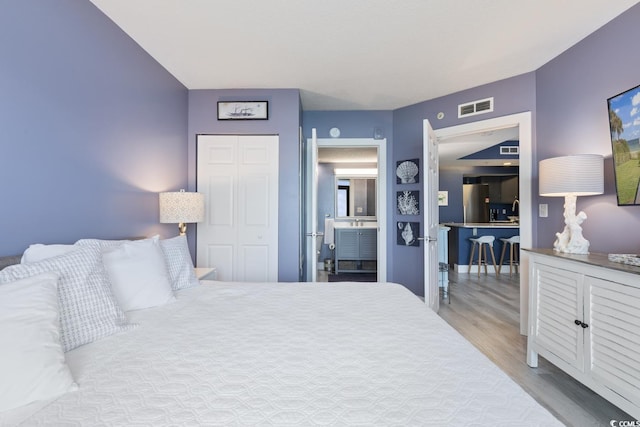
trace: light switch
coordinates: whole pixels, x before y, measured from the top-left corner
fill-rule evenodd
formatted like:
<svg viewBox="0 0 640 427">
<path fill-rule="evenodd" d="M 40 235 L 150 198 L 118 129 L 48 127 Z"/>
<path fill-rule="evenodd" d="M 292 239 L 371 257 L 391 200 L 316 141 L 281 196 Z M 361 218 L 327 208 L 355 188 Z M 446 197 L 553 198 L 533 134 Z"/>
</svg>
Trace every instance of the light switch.
<svg viewBox="0 0 640 427">
<path fill-rule="evenodd" d="M 548 217 L 548 204 L 539 204 L 539 217 L 543 217 L 544 218 Z"/>
</svg>

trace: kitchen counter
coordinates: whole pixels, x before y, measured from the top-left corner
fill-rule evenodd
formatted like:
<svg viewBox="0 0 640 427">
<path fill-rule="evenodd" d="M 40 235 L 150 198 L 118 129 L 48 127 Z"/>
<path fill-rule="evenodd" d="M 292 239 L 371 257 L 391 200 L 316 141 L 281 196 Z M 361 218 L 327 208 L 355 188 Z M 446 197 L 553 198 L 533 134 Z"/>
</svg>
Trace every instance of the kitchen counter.
<svg viewBox="0 0 640 427">
<path fill-rule="evenodd" d="M 490 235 L 496 237 L 493 246 L 496 259 L 496 263 L 499 263 L 503 244 L 500 238 L 508 238 L 519 234 L 519 223 L 506 222 L 474 223 L 445 223 L 441 224 L 452 228 L 449 232 L 449 263 L 452 269 L 459 273 L 469 273 L 468 267 L 471 249 L 471 245 L 470 238 Z M 508 262 L 508 257 L 504 262 Z M 492 267 L 489 271 L 493 271 Z"/>
<path fill-rule="evenodd" d="M 519 224 L 514 222 L 506 221 L 502 222 L 498 221 L 497 222 L 481 223 L 443 223 L 442 225 L 451 227 L 470 228 L 500 228 L 519 229 Z"/>
</svg>

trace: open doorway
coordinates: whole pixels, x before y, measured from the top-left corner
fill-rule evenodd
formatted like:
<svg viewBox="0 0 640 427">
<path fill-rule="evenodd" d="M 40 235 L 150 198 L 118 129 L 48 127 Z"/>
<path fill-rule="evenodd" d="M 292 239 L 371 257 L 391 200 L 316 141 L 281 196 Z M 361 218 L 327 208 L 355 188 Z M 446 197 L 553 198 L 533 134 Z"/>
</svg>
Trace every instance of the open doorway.
<svg viewBox="0 0 640 427">
<path fill-rule="evenodd" d="M 439 150 L 441 154 L 448 140 L 453 140 L 462 136 L 498 131 L 502 129 L 517 129 L 519 144 L 519 229 L 521 247 L 528 248 L 533 247 L 533 230 L 532 181 L 533 163 L 531 121 L 531 112 L 526 112 L 482 121 L 439 129 L 435 131 L 439 144 Z M 528 313 L 528 260 L 526 252 L 522 252 L 520 262 L 520 333 L 526 336 Z"/>
<path fill-rule="evenodd" d="M 306 281 L 341 281 L 340 277 L 353 280 L 359 279 L 376 281 L 386 280 L 386 140 L 362 139 L 331 139 L 309 140 L 307 146 L 305 181 L 305 229 L 307 250 L 304 265 L 304 277 Z"/>
</svg>

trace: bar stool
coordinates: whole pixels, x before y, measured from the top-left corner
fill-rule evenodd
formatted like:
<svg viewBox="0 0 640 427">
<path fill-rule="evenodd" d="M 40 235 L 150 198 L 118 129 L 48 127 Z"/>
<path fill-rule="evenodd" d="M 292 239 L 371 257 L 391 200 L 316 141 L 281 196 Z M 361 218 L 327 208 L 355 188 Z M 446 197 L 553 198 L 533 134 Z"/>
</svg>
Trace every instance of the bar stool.
<svg viewBox="0 0 640 427">
<path fill-rule="evenodd" d="M 480 275 L 480 269 L 482 264 L 484 264 L 485 274 L 488 274 L 487 263 L 488 260 L 487 255 L 487 247 L 489 248 L 491 255 L 494 268 L 497 276 L 499 273 L 498 267 L 496 265 L 495 255 L 493 249 L 493 244 L 495 240 L 495 236 L 488 236 L 488 235 L 469 239 L 472 243 L 471 254 L 469 264 L 469 272 L 471 272 L 471 268 L 473 264 L 473 260 L 476 247 L 478 245 L 478 278 Z"/>
<path fill-rule="evenodd" d="M 519 272 L 519 254 L 520 236 L 516 235 L 509 238 L 503 238 L 499 239 L 503 242 L 503 246 L 499 265 L 501 271 L 506 250 L 507 245 L 510 245 L 509 259 L 510 273 L 510 278 L 512 275 L 512 271 L 515 265 L 516 274 L 520 273 Z"/>
</svg>

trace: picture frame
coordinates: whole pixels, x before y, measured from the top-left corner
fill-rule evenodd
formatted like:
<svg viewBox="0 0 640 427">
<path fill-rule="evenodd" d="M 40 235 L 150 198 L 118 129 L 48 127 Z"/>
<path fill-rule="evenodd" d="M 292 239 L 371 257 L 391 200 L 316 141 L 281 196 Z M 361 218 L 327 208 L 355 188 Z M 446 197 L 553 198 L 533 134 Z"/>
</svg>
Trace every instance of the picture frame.
<svg viewBox="0 0 640 427">
<path fill-rule="evenodd" d="M 415 190 L 414 191 L 406 190 L 404 191 L 399 191 L 396 193 L 397 213 L 400 215 L 420 215 L 420 202 L 419 191 Z"/>
<path fill-rule="evenodd" d="M 404 246 L 411 246 L 415 247 L 420 245 L 418 238 L 420 235 L 420 222 L 397 222 L 397 238 L 396 236 L 397 245 Z"/>
<path fill-rule="evenodd" d="M 416 159 L 402 160 L 396 162 L 396 184 L 415 184 L 420 182 L 419 159 L 415 158 Z"/>
<path fill-rule="evenodd" d="M 640 182 L 640 85 L 615 95 L 607 100 L 611 142 L 617 201 L 618 206 L 640 205 L 640 195 L 638 189 Z"/>
<path fill-rule="evenodd" d="M 268 120 L 268 101 L 218 101 L 217 106 L 217 120 Z"/>
<path fill-rule="evenodd" d="M 438 205 L 441 206 L 448 206 L 448 191 L 438 191 Z"/>
</svg>

